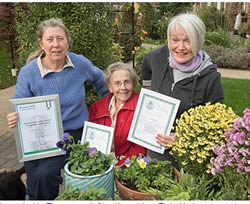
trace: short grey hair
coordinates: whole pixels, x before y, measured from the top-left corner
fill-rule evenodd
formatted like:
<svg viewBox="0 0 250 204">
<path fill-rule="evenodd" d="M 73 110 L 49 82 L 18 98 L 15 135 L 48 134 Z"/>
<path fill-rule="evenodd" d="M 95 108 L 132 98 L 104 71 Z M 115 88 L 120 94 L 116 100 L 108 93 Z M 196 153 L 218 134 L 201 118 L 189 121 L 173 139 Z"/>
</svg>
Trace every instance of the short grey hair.
<svg viewBox="0 0 250 204">
<path fill-rule="evenodd" d="M 192 52 L 194 56 L 196 56 L 203 46 L 205 40 L 206 28 L 205 24 L 203 22 L 198 15 L 189 13 L 187 14 L 180 14 L 172 18 L 168 26 L 167 32 L 168 38 L 168 42 L 170 42 L 171 32 L 176 29 L 177 29 L 178 26 L 184 27 L 183 28 L 187 33 L 192 49 Z"/>
<path fill-rule="evenodd" d="M 132 67 L 132 65 L 121 62 L 116 62 L 111 64 L 107 67 L 105 75 L 105 78 L 104 79 L 106 88 L 108 88 L 108 87 L 110 83 L 110 79 L 112 75 L 115 71 L 124 70 L 128 71 L 130 74 L 130 79 L 131 77 L 133 87 L 135 87 L 137 82 L 136 72 L 135 71 Z"/>
</svg>

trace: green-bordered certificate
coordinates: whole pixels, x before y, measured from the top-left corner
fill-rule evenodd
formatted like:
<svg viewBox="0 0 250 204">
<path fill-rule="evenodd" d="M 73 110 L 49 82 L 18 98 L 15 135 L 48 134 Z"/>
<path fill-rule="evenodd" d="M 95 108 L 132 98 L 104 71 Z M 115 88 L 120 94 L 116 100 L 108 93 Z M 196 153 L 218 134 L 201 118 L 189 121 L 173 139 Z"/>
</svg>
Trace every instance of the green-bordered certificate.
<svg viewBox="0 0 250 204">
<path fill-rule="evenodd" d="M 98 124 L 91 122 L 85 121 L 84 126 L 84 128 L 82 136 L 81 143 L 88 142 L 90 147 L 94 147 L 99 151 L 106 154 L 110 154 L 113 140 L 113 136 L 114 128 Z"/>
<path fill-rule="evenodd" d="M 14 129 L 17 151 L 18 158 L 20 162 L 38 159 L 60 155 L 64 154 L 66 153 L 59 148 L 57 148 L 56 144 L 61 138 L 63 132 L 61 114 L 59 100 L 59 95 L 50 95 L 46 96 L 32 97 L 27 98 L 13 99 L 10 100 L 10 108 L 11 112 L 17 112 L 19 119 L 17 125 Z"/>
<path fill-rule="evenodd" d="M 128 136 L 128 140 L 133 142 L 153 151 L 163 154 L 165 149 L 165 148 L 161 146 L 156 142 L 155 138 L 158 133 L 163 133 L 161 134 L 169 135 L 176 116 L 177 111 L 179 107 L 180 101 L 174 98 L 146 89 L 142 88 L 140 94 L 131 126 L 130 131 Z"/>
</svg>

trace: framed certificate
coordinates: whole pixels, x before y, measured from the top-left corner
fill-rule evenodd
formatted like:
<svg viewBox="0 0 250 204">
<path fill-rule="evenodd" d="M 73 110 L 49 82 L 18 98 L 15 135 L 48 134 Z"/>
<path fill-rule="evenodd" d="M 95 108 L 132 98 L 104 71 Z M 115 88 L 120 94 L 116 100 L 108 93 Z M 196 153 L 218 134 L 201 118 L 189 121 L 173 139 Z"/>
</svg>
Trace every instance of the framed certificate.
<svg viewBox="0 0 250 204">
<path fill-rule="evenodd" d="M 86 121 L 85 120 L 84 127 L 84 128 L 82 136 L 81 143 L 88 142 L 90 147 L 96 147 L 97 150 L 103 152 L 101 153 L 110 154 L 113 140 L 113 136 L 114 128 L 98 124 Z"/>
<path fill-rule="evenodd" d="M 161 134 L 169 135 L 176 116 L 177 111 L 179 107 L 180 101 L 174 98 L 146 89 L 142 88 L 140 94 L 131 126 L 128 137 L 128 140 L 133 142 L 153 151 L 163 154 L 165 149 L 165 148 L 161 146 L 156 142 L 155 138 L 158 133 L 163 133 Z"/>
<path fill-rule="evenodd" d="M 11 112 L 17 112 L 19 117 L 17 125 L 14 129 L 15 138 L 16 142 L 17 155 L 20 162 L 38 159 L 60 155 L 64 154 L 66 153 L 59 148 L 57 148 L 56 144 L 61 138 L 63 131 L 59 99 L 59 95 L 50 95 L 46 96 L 32 97 L 26 98 L 14 99 L 10 99 L 10 108 Z"/>
</svg>

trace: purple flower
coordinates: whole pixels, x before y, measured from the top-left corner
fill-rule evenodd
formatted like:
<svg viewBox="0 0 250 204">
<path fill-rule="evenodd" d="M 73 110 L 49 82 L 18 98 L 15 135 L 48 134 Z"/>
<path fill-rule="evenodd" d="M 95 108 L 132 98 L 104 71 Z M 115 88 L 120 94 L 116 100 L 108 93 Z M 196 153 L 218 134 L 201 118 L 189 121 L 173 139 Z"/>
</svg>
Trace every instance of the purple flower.
<svg viewBox="0 0 250 204">
<path fill-rule="evenodd" d="M 124 163 L 127 164 L 131 163 L 130 162 L 130 159 L 128 158 L 127 158 Z"/>
<path fill-rule="evenodd" d="M 137 157 L 137 161 L 138 160 L 142 159 L 142 155 L 141 154 Z"/>
<path fill-rule="evenodd" d="M 143 158 L 144 162 L 148 164 L 150 160 L 149 159 L 148 157 L 145 157 Z"/>
<path fill-rule="evenodd" d="M 97 152 L 97 150 L 94 146 L 94 148 L 89 148 L 88 151 L 88 156 L 90 157 Z"/>
<path fill-rule="evenodd" d="M 64 132 L 62 136 L 62 138 L 65 142 L 69 140 L 70 134 L 71 133 L 65 132 Z"/>
<path fill-rule="evenodd" d="M 63 142 L 62 141 L 58 141 L 56 144 L 57 147 L 62 149 L 63 147 Z"/>
</svg>

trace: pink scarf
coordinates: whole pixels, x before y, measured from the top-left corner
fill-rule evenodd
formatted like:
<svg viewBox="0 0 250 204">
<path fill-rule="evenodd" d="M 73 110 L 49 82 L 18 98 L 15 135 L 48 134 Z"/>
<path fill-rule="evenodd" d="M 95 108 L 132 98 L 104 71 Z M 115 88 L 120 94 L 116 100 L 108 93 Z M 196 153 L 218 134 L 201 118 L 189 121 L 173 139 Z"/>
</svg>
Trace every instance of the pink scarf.
<svg viewBox="0 0 250 204">
<path fill-rule="evenodd" d="M 169 65 L 173 68 L 178 70 L 182 72 L 192 72 L 198 68 L 202 62 L 202 55 L 201 50 L 196 56 L 192 58 L 193 59 L 187 62 L 188 63 L 181 64 L 177 63 L 172 56 L 170 52 L 169 54 Z"/>
</svg>

